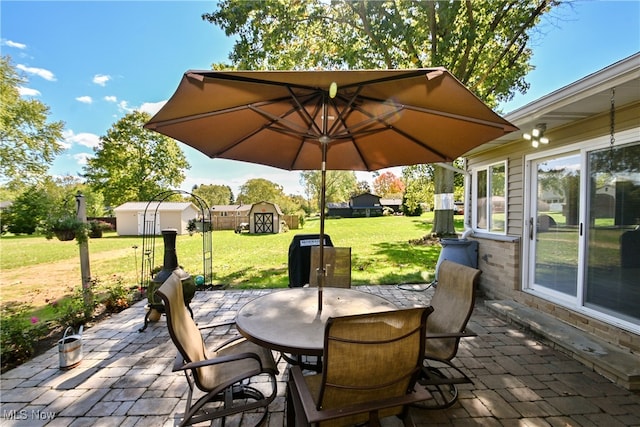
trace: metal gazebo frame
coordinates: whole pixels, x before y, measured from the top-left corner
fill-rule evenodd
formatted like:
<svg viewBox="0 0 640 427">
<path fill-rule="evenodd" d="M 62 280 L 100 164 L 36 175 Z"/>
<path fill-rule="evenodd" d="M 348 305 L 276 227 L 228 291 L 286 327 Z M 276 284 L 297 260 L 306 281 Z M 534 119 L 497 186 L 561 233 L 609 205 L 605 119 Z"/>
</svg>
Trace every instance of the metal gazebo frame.
<svg viewBox="0 0 640 427">
<path fill-rule="evenodd" d="M 212 229 L 213 227 L 210 209 L 206 202 L 201 198 L 191 193 L 181 190 L 169 190 L 156 194 L 153 199 L 148 202 L 144 212 L 141 273 L 140 280 L 140 286 L 146 288 L 152 277 L 152 271 L 154 267 L 155 257 L 155 240 L 160 230 L 156 230 L 156 220 L 159 207 L 167 198 L 175 194 L 183 194 L 191 196 L 197 203 L 201 213 L 200 218 L 198 222 L 201 226 L 203 250 L 202 256 L 203 268 L 202 274 L 205 282 L 211 284 L 213 278 L 212 261 Z M 152 216 L 148 215 L 149 208 L 153 203 L 157 203 Z"/>
</svg>

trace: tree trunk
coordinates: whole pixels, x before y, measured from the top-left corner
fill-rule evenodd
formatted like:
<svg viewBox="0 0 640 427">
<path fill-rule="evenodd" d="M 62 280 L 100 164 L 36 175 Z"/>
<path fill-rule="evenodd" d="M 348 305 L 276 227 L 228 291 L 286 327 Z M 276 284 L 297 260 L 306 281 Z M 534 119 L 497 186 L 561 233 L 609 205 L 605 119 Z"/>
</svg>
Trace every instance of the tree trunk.
<svg viewBox="0 0 640 427">
<path fill-rule="evenodd" d="M 435 188 L 434 205 L 434 218 L 433 227 L 431 233 L 438 237 L 445 237 L 455 235 L 454 221 L 453 200 L 454 172 L 449 169 L 434 165 L 434 184 Z"/>
</svg>

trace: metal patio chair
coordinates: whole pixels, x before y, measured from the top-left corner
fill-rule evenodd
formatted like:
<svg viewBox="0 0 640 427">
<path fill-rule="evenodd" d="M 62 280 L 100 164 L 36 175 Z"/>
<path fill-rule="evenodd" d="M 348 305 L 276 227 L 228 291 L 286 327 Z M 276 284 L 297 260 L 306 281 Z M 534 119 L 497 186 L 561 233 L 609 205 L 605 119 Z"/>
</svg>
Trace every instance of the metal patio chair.
<svg viewBox="0 0 640 427">
<path fill-rule="evenodd" d="M 422 368 L 427 318 L 433 310 L 430 306 L 369 314 L 329 318 L 326 326 L 322 374 L 304 375 L 299 366 L 291 366 L 287 397 L 287 423 L 288 427 L 309 425 L 328 426 L 344 426 L 365 423 L 377 427 L 381 418 L 396 415 L 401 416 L 406 425 L 409 420 L 407 404 L 431 398 L 429 392 L 420 387 L 414 391 L 414 386 Z"/>
<path fill-rule="evenodd" d="M 477 336 L 465 329 L 473 311 L 475 300 L 475 285 L 481 271 L 470 267 L 446 260 L 439 265 L 438 284 L 431 302 L 434 312 L 429 318 L 426 330 L 425 360 L 419 383 L 427 387 L 435 398 L 416 404 L 421 407 L 436 409 L 446 408 L 454 404 L 459 396 L 456 384 L 473 383 L 471 379 L 451 361 L 456 356 L 461 338 Z"/>
<path fill-rule="evenodd" d="M 184 372 L 189 386 L 189 390 L 183 419 L 179 426 L 189 425 L 220 418 L 235 414 L 262 408 L 263 413 L 257 424 L 261 424 L 268 413 L 267 407 L 274 400 L 277 390 L 276 382 L 277 368 L 273 356 L 269 350 L 258 346 L 240 337 L 234 338 L 211 350 L 206 349 L 200 330 L 221 325 L 213 325 L 199 328 L 189 314 L 183 300 L 181 280 L 173 272 L 156 292 L 164 303 L 169 333 L 178 351 L 173 370 Z M 251 385 L 250 380 L 258 376 L 266 377 L 270 382 L 271 395 L 266 396 L 259 390 Z M 205 394 L 192 405 L 192 397 L 196 388 Z M 262 380 L 261 389 L 266 381 Z"/>
</svg>

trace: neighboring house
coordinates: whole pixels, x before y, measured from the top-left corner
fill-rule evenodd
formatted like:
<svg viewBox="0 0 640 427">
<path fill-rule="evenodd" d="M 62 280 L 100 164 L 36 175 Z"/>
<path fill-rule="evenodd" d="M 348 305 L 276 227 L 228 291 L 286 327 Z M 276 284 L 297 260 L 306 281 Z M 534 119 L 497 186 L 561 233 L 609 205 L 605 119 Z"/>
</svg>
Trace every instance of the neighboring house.
<svg viewBox="0 0 640 427">
<path fill-rule="evenodd" d="M 284 219 L 284 215 L 280 209 L 276 204 L 264 201 L 253 204 L 249 212 L 249 232 L 253 234 L 278 233 L 285 231 L 282 225 Z"/>
<path fill-rule="evenodd" d="M 215 205 L 210 208 L 212 217 L 213 229 L 216 230 L 235 230 L 240 224 L 249 223 L 249 212 L 252 208 L 252 204 L 237 204 L 233 205 Z"/>
<path fill-rule="evenodd" d="M 352 216 L 352 211 L 349 202 L 331 202 L 327 204 L 327 216 L 338 217 L 347 217 L 347 218 Z"/>
<path fill-rule="evenodd" d="M 396 213 L 401 212 L 402 206 L 402 199 L 400 198 L 380 198 L 380 204 L 381 204 L 383 208 L 388 208 L 392 209 Z"/>
<path fill-rule="evenodd" d="M 116 217 L 117 233 L 122 236 L 141 235 L 145 234 L 145 227 L 148 233 L 155 229 L 155 234 L 160 234 L 161 230 L 170 228 L 178 230 L 178 234 L 186 234 L 189 220 L 196 218 L 200 215 L 200 211 L 193 203 L 189 202 L 127 202 L 115 208 L 114 211 Z M 146 210 L 146 221 L 145 218 L 145 208 Z"/>
<path fill-rule="evenodd" d="M 214 205 L 210 208 L 212 216 L 224 217 L 231 216 L 247 216 L 252 206 L 251 204 L 246 205 L 242 204 L 236 204 L 234 205 Z"/>
<path fill-rule="evenodd" d="M 327 216 L 353 217 L 365 217 L 380 216 L 382 215 L 383 207 L 381 204 L 380 197 L 370 193 L 365 193 L 352 197 L 348 203 L 344 202 L 340 203 L 328 203 L 327 206 L 328 211 Z"/>
<path fill-rule="evenodd" d="M 465 224 L 473 230 L 470 238 L 479 241 L 480 287 L 489 299 L 513 301 L 547 314 L 640 355 L 640 54 L 635 54 L 505 115 L 520 130 L 488 143 L 466 153 L 467 178 Z M 536 148 L 523 134 L 532 135 L 535 127 L 543 130 L 543 138 Z"/>
</svg>

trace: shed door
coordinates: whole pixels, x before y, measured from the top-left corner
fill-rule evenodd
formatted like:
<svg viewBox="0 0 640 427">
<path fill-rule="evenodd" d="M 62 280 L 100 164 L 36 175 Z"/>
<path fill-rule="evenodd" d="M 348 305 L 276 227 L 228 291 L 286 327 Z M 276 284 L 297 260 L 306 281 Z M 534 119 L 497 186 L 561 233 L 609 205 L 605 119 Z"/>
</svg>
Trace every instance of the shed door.
<svg viewBox="0 0 640 427">
<path fill-rule="evenodd" d="M 137 229 L 138 227 L 138 235 L 161 235 L 160 222 L 160 213 L 148 212 L 147 213 L 145 218 L 144 212 L 138 212 Z"/>
<path fill-rule="evenodd" d="M 274 219 L 273 217 L 273 213 L 254 213 L 255 229 L 255 233 L 274 233 L 274 227 L 273 223 Z"/>
</svg>

